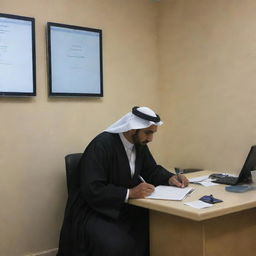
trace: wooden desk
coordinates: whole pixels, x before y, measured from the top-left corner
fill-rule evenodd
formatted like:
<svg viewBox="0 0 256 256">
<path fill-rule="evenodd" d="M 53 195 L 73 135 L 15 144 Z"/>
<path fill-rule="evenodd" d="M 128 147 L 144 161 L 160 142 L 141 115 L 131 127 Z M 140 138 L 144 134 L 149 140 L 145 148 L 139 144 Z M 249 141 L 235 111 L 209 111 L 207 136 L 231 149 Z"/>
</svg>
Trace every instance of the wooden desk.
<svg viewBox="0 0 256 256">
<path fill-rule="evenodd" d="M 234 193 L 225 191 L 225 185 L 220 185 L 208 187 L 204 187 L 200 185 L 189 184 L 196 189 L 190 196 L 181 202 L 173 201 L 146 199 L 129 200 L 131 204 L 150 209 L 150 248 L 151 256 L 231 256 L 251 256 L 256 254 L 256 191 L 251 191 L 243 193 Z M 212 194 L 214 197 L 222 199 L 224 202 L 216 204 L 212 207 L 203 209 L 197 209 L 184 205 L 183 203 L 199 199 L 201 196 Z M 193 173 L 185 176 L 190 177 L 202 176 L 211 173 L 204 171 L 203 172 Z"/>
</svg>

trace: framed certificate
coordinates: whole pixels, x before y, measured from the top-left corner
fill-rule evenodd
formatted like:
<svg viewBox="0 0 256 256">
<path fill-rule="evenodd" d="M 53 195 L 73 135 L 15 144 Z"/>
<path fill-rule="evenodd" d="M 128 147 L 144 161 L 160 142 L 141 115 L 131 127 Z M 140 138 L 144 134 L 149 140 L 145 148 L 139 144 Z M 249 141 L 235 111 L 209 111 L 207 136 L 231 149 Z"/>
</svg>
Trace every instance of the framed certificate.
<svg viewBox="0 0 256 256">
<path fill-rule="evenodd" d="M 47 22 L 48 48 L 48 71 L 49 93 L 50 96 L 86 96 L 103 97 L 103 81 L 102 58 L 102 31 L 99 29 L 89 28 L 55 23 Z"/>
<path fill-rule="evenodd" d="M 0 13 L 0 96 L 36 96 L 36 65 L 35 42 L 35 22 L 34 18 L 20 16 Z"/>
</svg>

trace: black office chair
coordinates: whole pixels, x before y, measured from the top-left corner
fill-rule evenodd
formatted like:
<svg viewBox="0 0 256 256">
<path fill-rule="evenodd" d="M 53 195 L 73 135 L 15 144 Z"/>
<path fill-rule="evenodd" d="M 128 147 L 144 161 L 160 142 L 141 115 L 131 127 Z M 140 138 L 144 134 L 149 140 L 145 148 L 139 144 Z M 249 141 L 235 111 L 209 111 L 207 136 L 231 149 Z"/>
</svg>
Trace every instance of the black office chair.
<svg viewBox="0 0 256 256">
<path fill-rule="evenodd" d="M 82 153 L 73 153 L 65 156 L 66 172 L 67 185 L 68 193 L 69 194 L 76 189 L 79 185 L 79 180 L 77 168 L 82 155 Z"/>
<path fill-rule="evenodd" d="M 70 239 L 70 235 L 72 228 L 72 219 L 71 208 L 72 202 L 74 202 L 76 196 L 78 195 L 79 179 L 78 165 L 82 155 L 82 153 L 73 153 L 65 156 L 66 174 L 67 186 L 68 194 L 68 198 L 65 211 L 64 218 L 62 226 L 60 235 L 59 248 L 58 252 L 56 256 L 64 255 L 72 255 L 72 244 Z"/>
</svg>

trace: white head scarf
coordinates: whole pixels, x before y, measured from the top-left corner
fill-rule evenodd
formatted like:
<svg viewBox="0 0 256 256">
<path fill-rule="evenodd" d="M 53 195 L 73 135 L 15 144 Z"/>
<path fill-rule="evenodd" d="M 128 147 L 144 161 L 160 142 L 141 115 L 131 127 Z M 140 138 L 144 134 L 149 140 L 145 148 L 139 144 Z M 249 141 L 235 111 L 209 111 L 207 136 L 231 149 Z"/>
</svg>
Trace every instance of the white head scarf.
<svg viewBox="0 0 256 256">
<path fill-rule="evenodd" d="M 120 133 L 128 131 L 132 129 L 141 129 L 149 127 L 152 125 L 156 125 L 159 126 L 163 124 L 163 123 L 164 122 L 160 121 L 160 118 L 154 111 L 147 107 L 134 107 L 131 112 L 130 112 L 125 115 L 120 119 L 107 128 L 105 131 L 112 133 Z"/>
</svg>

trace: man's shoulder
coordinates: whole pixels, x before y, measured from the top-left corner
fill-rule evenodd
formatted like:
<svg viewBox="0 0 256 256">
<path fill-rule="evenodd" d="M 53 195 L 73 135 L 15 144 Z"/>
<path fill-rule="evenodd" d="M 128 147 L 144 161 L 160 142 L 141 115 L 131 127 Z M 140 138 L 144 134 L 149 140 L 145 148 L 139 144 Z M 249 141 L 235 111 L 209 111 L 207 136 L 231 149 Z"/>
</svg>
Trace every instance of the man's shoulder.
<svg viewBox="0 0 256 256">
<path fill-rule="evenodd" d="M 103 144 L 108 143 L 106 144 L 111 143 L 113 143 L 115 142 L 119 139 L 119 135 L 117 134 L 107 132 L 103 132 L 99 134 L 93 139 L 93 142 L 98 143 L 105 143 Z"/>
</svg>

